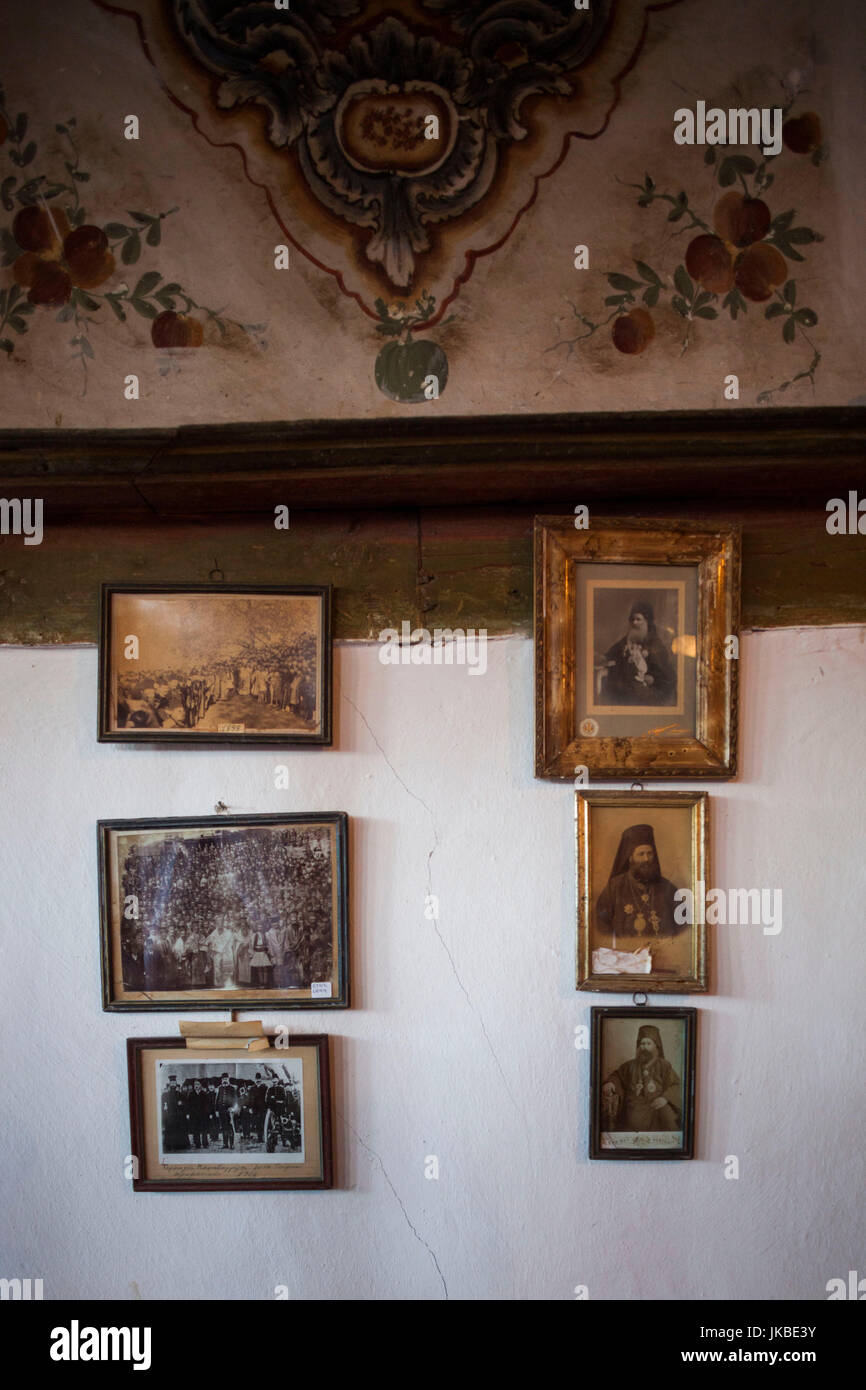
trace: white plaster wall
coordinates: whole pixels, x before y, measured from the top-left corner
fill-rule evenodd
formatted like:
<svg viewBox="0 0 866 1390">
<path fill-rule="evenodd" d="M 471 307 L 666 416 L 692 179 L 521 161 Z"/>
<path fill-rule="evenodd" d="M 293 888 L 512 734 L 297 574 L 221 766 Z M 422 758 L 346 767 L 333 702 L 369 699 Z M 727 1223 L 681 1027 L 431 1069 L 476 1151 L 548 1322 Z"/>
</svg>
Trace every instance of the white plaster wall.
<svg viewBox="0 0 866 1390">
<path fill-rule="evenodd" d="M 836 629 L 764 633 L 743 640 L 740 782 L 710 788 L 716 885 L 782 887 L 785 925 L 775 938 L 754 927 L 718 928 L 712 950 L 712 995 L 687 1001 L 700 1006 L 697 1160 L 681 1164 L 593 1163 L 586 1158 L 588 1055 L 573 1046 L 574 1027 L 612 997 L 574 992 L 574 863 L 571 789 L 532 778 L 532 643 L 518 638 L 490 644 L 488 674 L 471 678 L 464 669 L 382 668 L 373 647 L 341 647 L 336 654 L 336 749 L 301 752 L 124 749 L 95 743 L 96 651 L 89 649 L 0 651 L 2 962 L 2 1275 L 44 1278 L 46 1298 L 270 1298 L 281 1283 L 297 1298 L 465 1298 L 569 1299 L 585 1283 L 592 1298 L 824 1298 L 827 1279 L 865 1268 L 863 1115 L 866 1038 L 863 1023 L 866 629 Z M 352 817 L 353 1008 L 347 1012 L 269 1015 L 265 1021 L 334 1034 L 337 1189 L 328 1193 L 134 1194 L 122 1174 L 129 1142 L 124 1037 L 175 1031 L 176 1015 L 105 1015 L 100 1008 L 95 831 L 97 817 L 211 814 L 219 797 L 234 811 L 345 809 Z M 291 790 L 274 790 L 273 765 L 289 758 Z M 424 919 L 428 867 L 441 919 Z M 724 1180 L 724 1158 L 739 1156 L 740 1180 Z M 439 1156 L 440 1180 L 425 1180 L 424 1158 Z"/>
</svg>

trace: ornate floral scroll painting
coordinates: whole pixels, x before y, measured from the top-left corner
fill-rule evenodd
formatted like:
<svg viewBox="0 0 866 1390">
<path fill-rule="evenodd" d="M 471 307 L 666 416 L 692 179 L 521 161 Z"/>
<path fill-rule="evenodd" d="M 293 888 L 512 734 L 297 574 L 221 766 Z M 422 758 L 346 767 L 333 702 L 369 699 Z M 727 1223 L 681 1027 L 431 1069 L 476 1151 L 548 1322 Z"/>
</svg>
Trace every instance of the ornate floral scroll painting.
<svg viewBox="0 0 866 1390">
<path fill-rule="evenodd" d="M 247 180 L 265 190 L 276 225 L 288 244 L 336 280 L 382 338 L 373 372 L 380 391 L 396 401 L 417 402 L 442 394 L 448 379 L 448 359 L 430 331 L 443 323 L 477 260 L 503 247 L 538 195 L 539 182 L 560 168 L 572 140 L 602 137 L 619 100 L 621 77 L 641 59 L 651 13 L 680 2 L 649 4 L 644 0 L 598 0 L 581 7 L 568 0 L 531 0 L 519 6 L 428 0 L 392 7 L 355 0 L 292 0 L 291 5 L 245 5 L 227 0 L 133 0 L 121 6 L 96 1 L 113 13 L 135 16 L 142 40 L 174 103 L 186 111 L 205 140 L 238 148 Z"/>
</svg>

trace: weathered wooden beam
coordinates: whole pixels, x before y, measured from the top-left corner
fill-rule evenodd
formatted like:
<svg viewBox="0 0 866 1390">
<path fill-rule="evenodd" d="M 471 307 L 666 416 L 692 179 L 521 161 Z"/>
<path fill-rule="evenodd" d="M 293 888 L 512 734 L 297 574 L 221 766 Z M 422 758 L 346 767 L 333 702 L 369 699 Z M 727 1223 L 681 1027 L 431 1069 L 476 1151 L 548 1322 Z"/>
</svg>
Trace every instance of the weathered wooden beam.
<svg viewBox="0 0 866 1390">
<path fill-rule="evenodd" d="M 380 512 L 292 512 L 289 531 L 276 531 L 271 516 L 240 521 L 220 519 L 194 524 L 149 520 L 144 524 L 47 526 L 41 546 L 25 546 L 21 537 L 0 537 L 0 642 L 24 644 L 87 643 L 96 641 L 98 590 L 102 580 L 205 582 L 218 570 L 214 582 L 329 583 L 334 586 L 335 638 L 374 640 L 381 630 L 410 620 L 415 626 L 485 628 L 490 635 L 532 632 L 532 517 L 565 509 L 553 498 L 531 507 L 408 510 Z M 743 627 L 866 622 L 866 536 L 828 535 L 824 506 L 794 510 L 698 506 L 667 508 L 657 499 L 640 509 L 641 515 L 702 517 L 743 523 Z M 634 515 L 631 504 L 605 507 L 605 515 Z"/>
</svg>

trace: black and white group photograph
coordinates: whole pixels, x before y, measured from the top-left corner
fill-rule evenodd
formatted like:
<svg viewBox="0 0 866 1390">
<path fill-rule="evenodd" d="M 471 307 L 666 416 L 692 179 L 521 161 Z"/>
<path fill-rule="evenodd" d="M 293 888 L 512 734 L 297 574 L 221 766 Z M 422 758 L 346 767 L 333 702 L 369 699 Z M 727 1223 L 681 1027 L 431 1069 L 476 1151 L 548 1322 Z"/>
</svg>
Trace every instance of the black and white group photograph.
<svg viewBox="0 0 866 1390">
<path fill-rule="evenodd" d="M 188 1004 L 195 999 L 231 1007 L 235 1000 L 299 1001 L 336 1002 L 343 998 L 346 957 L 345 817 L 334 813 L 320 817 L 213 817 L 197 823 L 106 823 L 100 827 L 103 864 L 103 942 L 107 1004 Z"/>
<path fill-rule="evenodd" d="M 157 1093 L 160 1112 L 159 1160 L 166 1164 L 304 1162 L 303 1103 L 303 1060 L 296 1058 L 277 1062 L 272 1052 L 267 1063 L 230 1060 L 182 1061 L 157 1062 Z"/>
</svg>

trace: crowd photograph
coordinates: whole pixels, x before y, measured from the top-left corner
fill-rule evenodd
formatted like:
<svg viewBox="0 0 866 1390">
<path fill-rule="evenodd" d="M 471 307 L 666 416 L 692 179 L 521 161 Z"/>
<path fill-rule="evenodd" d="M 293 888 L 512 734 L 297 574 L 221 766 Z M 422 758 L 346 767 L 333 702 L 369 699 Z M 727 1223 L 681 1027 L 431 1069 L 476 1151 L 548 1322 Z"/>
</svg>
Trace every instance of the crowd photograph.
<svg viewBox="0 0 866 1390">
<path fill-rule="evenodd" d="M 269 1155 L 278 1155 L 282 1162 L 304 1162 L 303 1107 L 303 1064 L 299 1058 L 276 1063 L 224 1061 L 160 1061 L 157 1076 L 160 1117 L 160 1155 L 162 1162 L 233 1162 L 254 1156 L 256 1162 L 269 1162 Z"/>
<path fill-rule="evenodd" d="M 109 730 L 169 735 L 271 734 L 275 737 L 315 735 L 321 730 L 323 698 L 322 599 L 309 595 L 240 595 L 228 593 L 111 593 Z"/>
<path fill-rule="evenodd" d="M 330 981 L 334 968 L 335 933 L 332 853 L 328 826 L 311 824 L 127 833 L 118 836 L 118 886 L 123 909 L 119 928 L 123 990 L 151 994 L 237 990 L 259 995 L 267 991 L 306 990 L 314 981 Z"/>
</svg>

